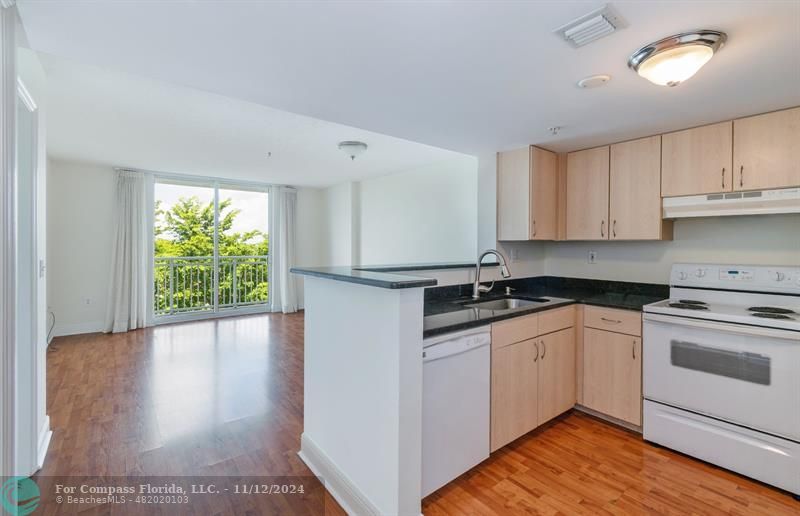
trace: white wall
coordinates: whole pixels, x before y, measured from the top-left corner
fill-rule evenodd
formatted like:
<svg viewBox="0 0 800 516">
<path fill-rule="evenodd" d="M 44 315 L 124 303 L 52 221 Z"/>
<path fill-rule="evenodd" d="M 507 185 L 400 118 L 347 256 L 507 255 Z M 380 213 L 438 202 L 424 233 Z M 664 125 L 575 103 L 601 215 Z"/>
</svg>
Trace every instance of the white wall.
<svg viewBox="0 0 800 516">
<path fill-rule="evenodd" d="M 477 245 L 478 223 L 477 160 L 469 155 L 458 158 L 356 183 L 345 183 L 328 188 L 325 192 L 325 265 L 371 265 L 474 260 Z"/>
<path fill-rule="evenodd" d="M 477 161 L 471 157 L 465 157 L 360 182 L 360 200 L 357 204 L 360 221 L 360 264 L 379 264 L 473 260 L 477 243 Z"/>
<path fill-rule="evenodd" d="M 323 223 L 324 203 L 324 190 L 313 188 L 298 188 L 297 196 L 296 231 L 296 266 L 317 266 L 324 263 L 323 254 L 325 252 L 323 235 L 325 230 Z M 299 307 L 304 307 L 304 298 L 303 277 L 295 275 L 298 292 Z"/>
<path fill-rule="evenodd" d="M 322 262 L 317 265 L 340 266 L 354 264 L 353 215 L 353 192 L 355 187 L 353 183 L 347 182 L 325 189 L 322 195 L 323 216 L 322 225 L 323 250 L 321 254 Z"/>
<path fill-rule="evenodd" d="M 325 477 L 329 488 L 350 514 L 419 515 L 421 494 L 422 341 L 423 301 L 422 289 L 383 289 L 307 276 L 306 285 L 308 297 L 305 338 L 304 383 L 304 422 L 300 456 L 318 476 Z"/>
<path fill-rule="evenodd" d="M 55 336 L 61 335 L 101 331 L 105 315 L 113 233 L 115 174 L 112 168 L 105 166 L 51 160 L 48 172 L 48 242 L 49 258 L 48 281 L 49 304 L 56 317 Z"/>
<path fill-rule="evenodd" d="M 549 275 L 660 283 L 668 283 L 670 266 L 674 263 L 680 262 L 781 265 L 800 265 L 800 214 L 774 215 L 685 219 L 674 222 L 674 241 L 654 242 L 555 242 L 546 244 L 545 272 Z M 587 255 L 589 250 L 598 251 L 597 264 L 588 265 Z"/>
</svg>

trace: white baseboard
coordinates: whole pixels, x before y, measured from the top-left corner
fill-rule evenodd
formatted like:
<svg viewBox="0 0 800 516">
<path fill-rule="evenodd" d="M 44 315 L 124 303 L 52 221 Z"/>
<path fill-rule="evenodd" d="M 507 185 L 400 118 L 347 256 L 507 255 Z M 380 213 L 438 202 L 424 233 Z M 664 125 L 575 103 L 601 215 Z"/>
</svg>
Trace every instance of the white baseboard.
<svg viewBox="0 0 800 516">
<path fill-rule="evenodd" d="M 53 332 L 53 337 L 65 336 L 82 334 L 103 332 L 104 327 L 104 323 L 99 321 L 94 322 L 63 324 L 57 324 Z"/>
<path fill-rule="evenodd" d="M 43 467 L 44 462 L 52 436 L 52 431 L 50 428 L 50 417 L 45 415 L 45 419 L 39 433 L 37 452 L 37 471 Z"/>
<path fill-rule="evenodd" d="M 323 483 L 325 488 L 349 515 L 372 515 L 379 516 L 380 512 L 376 506 L 364 496 L 352 482 L 330 459 L 316 444 L 313 440 L 304 433 L 301 436 L 301 450 L 297 453 L 301 459 Z"/>
</svg>

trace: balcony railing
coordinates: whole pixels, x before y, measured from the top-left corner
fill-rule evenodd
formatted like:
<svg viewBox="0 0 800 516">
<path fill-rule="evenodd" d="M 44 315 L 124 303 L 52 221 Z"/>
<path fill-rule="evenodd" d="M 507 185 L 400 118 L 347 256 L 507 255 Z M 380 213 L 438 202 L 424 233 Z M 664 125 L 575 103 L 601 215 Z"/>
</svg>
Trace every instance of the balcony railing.
<svg viewBox="0 0 800 516">
<path fill-rule="evenodd" d="M 159 316 L 190 312 L 214 311 L 215 307 L 219 310 L 262 304 L 268 302 L 268 256 L 220 256 L 216 270 L 218 274 L 218 288 L 215 288 L 215 262 L 213 256 L 204 256 L 156 257 L 154 272 L 154 300 L 155 314 Z"/>
</svg>

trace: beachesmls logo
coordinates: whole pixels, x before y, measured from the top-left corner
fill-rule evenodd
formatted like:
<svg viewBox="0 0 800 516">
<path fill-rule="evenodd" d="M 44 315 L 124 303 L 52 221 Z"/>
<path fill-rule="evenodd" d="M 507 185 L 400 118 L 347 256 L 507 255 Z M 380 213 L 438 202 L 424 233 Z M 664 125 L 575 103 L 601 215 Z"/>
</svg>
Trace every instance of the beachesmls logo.
<svg viewBox="0 0 800 516">
<path fill-rule="evenodd" d="M 1 504 L 6 513 L 15 515 L 24 516 L 30 514 L 39 506 L 40 500 L 40 491 L 36 483 L 28 477 L 11 477 L 2 484 L 2 497 Z"/>
</svg>

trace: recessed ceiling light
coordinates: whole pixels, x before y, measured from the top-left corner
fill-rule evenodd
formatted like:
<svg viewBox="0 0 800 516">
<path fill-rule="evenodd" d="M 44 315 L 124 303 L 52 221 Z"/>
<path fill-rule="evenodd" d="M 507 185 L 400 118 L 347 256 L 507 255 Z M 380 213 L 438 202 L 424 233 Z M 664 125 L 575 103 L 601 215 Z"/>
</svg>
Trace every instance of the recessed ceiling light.
<svg viewBox="0 0 800 516">
<path fill-rule="evenodd" d="M 338 144 L 338 148 L 345 153 L 353 160 L 359 155 L 366 151 L 368 147 L 365 143 L 357 141 L 343 141 Z"/>
<path fill-rule="evenodd" d="M 708 30 L 700 30 L 674 35 L 644 46 L 632 54 L 628 60 L 628 66 L 640 75 L 653 83 L 658 85 L 675 86 L 692 77 L 704 65 L 711 59 L 716 51 L 720 49 L 727 39 L 727 35 L 723 32 Z"/>
<path fill-rule="evenodd" d="M 578 88 L 587 89 L 599 87 L 604 85 L 611 80 L 611 75 L 601 74 L 586 77 L 578 81 L 577 84 Z"/>
</svg>

